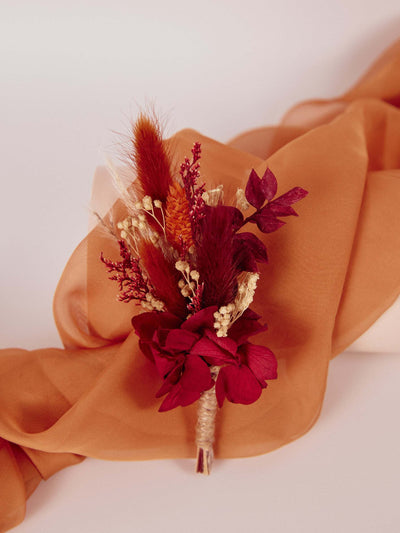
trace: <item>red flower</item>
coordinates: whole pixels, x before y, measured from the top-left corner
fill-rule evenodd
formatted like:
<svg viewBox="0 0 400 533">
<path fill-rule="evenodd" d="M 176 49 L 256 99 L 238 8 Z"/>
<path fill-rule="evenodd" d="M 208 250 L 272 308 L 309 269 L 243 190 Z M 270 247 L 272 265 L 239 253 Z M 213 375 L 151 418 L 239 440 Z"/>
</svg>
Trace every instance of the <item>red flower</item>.
<svg viewBox="0 0 400 533">
<path fill-rule="evenodd" d="M 265 379 L 275 379 L 277 365 L 275 357 L 268 348 L 251 344 L 247 340 L 250 336 L 267 329 L 258 322 L 259 316 L 249 310 L 233 324 L 229 331 L 229 337 L 217 337 L 213 325 L 216 306 L 211 306 L 196 313 L 185 321 L 169 313 L 144 313 L 133 318 L 132 323 L 140 339 L 140 346 L 144 354 L 152 360 L 164 382 L 156 397 L 168 394 L 158 410 L 165 411 L 181 405 L 186 406 L 199 399 L 202 393 L 214 386 L 210 371 L 210 365 L 221 366 L 216 385 L 216 394 L 220 407 L 226 397 L 230 402 L 248 404 L 257 400 L 266 384 Z"/>
</svg>

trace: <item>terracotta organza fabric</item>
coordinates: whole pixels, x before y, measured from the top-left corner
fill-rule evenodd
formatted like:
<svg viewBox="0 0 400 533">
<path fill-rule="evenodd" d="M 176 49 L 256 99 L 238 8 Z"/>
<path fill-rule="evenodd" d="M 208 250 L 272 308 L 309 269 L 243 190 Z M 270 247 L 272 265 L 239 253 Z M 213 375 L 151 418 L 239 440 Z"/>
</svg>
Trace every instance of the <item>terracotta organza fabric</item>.
<svg viewBox="0 0 400 533">
<path fill-rule="evenodd" d="M 298 185 L 309 190 L 309 196 L 297 206 L 300 217 L 271 235 L 261 235 L 268 247 L 270 262 L 263 270 L 253 307 L 270 326 L 255 342 L 269 346 L 278 357 L 278 380 L 271 382 L 259 401 L 249 406 L 225 404 L 217 419 L 216 457 L 249 456 L 268 452 L 303 435 L 317 419 L 323 399 L 329 360 L 357 338 L 395 301 L 400 292 L 400 41 L 387 51 L 354 88 L 336 100 L 306 102 L 290 110 L 279 127 L 253 130 L 224 145 L 188 129 L 178 133 L 169 141 L 177 164 L 189 153 L 193 141 L 202 142 L 202 174 L 208 185 L 222 183 L 229 190 L 245 184 L 251 168 L 262 174 L 268 164 L 279 180 L 278 194 Z M 160 383 L 156 371 L 138 349 L 138 341 L 129 322 L 137 307 L 116 302 L 116 285 L 110 281 L 98 257 L 103 250 L 106 257 L 118 257 L 115 244 L 97 226 L 75 250 L 62 276 L 55 297 L 54 314 L 65 349 L 7 350 L 0 351 L 0 532 L 5 531 L 23 520 L 26 500 L 40 482 L 66 466 L 78 463 L 86 456 L 112 460 L 135 460 L 194 456 L 195 405 L 163 413 L 157 411 L 160 401 L 154 397 Z M 122 209 L 118 201 L 112 209 L 117 213 Z"/>
</svg>

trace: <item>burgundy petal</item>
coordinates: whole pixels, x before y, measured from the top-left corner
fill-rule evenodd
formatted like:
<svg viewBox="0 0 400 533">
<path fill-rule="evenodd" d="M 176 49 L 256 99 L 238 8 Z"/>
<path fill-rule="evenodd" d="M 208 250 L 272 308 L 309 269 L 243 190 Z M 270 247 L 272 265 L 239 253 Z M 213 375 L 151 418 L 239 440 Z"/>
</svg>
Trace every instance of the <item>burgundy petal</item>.
<svg viewBox="0 0 400 533">
<path fill-rule="evenodd" d="M 164 378 L 168 374 L 174 369 L 178 366 L 183 364 L 184 356 L 172 357 L 164 353 L 159 350 L 155 346 L 151 346 L 152 351 L 155 365 L 158 372 L 160 376 Z"/>
<path fill-rule="evenodd" d="M 207 328 L 212 328 L 214 321 L 214 313 L 218 310 L 218 306 L 210 306 L 196 313 L 192 316 L 182 323 L 181 328 L 182 329 L 194 332 Z"/>
<path fill-rule="evenodd" d="M 163 396 L 169 392 L 171 391 L 175 384 L 172 382 L 166 379 L 156 394 L 157 399 L 158 398 Z"/>
<path fill-rule="evenodd" d="M 223 350 L 211 340 L 203 336 L 193 347 L 190 354 L 203 357 L 210 364 L 219 366 L 228 363 L 232 363 L 232 355 Z"/>
<path fill-rule="evenodd" d="M 228 337 L 218 337 L 215 330 L 206 330 L 204 335 L 208 338 L 221 348 L 226 351 L 233 355 L 236 355 L 237 349 L 237 343 L 232 339 Z"/>
<path fill-rule="evenodd" d="M 151 341 L 155 330 L 160 327 L 167 328 L 175 328 L 180 326 L 182 320 L 170 313 L 166 312 L 161 313 L 157 312 L 146 312 L 133 317 L 131 321 L 137 335 L 143 340 Z"/>
<path fill-rule="evenodd" d="M 168 375 L 165 376 L 163 384 L 157 393 L 155 397 L 160 397 L 167 393 L 178 383 L 182 375 L 183 361 L 182 364 L 178 365 L 170 371 Z"/>
<path fill-rule="evenodd" d="M 179 353 L 180 352 L 189 352 L 193 345 L 198 340 L 199 336 L 192 332 L 184 329 L 173 329 L 168 332 L 166 337 L 164 346 L 163 347 L 166 351 L 171 352 Z"/>
<path fill-rule="evenodd" d="M 154 359 L 152 350 L 149 343 L 141 340 L 139 340 L 139 346 L 142 352 L 150 361 L 154 362 Z"/>
<path fill-rule="evenodd" d="M 152 340 L 153 345 L 155 345 L 159 347 L 163 347 L 165 343 L 167 337 L 170 331 L 170 329 L 160 328 L 158 328 L 154 333 Z"/>
<path fill-rule="evenodd" d="M 212 387 L 213 383 L 209 367 L 206 362 L 199 357 L 193 355 L 186 358 L 184 370 L 180 382 L 183 389 L 190 391 L 202 392 Z"/>
<path fill-rule="evenodd" d="M 189 391 L 183 389 L 179 383 L 173 387 L 168 395 L 164 400 L 159 408 L 159 412 L 164 412 L 170 410 L 179 406 L 185 406 L 190 404 L 196 401 L 200 398 L 201 393 Z"/>
<path fill-rule="evenodd" d="M 249 337 L 259 333 L 267 330 L 267 324 L 260 324 L 257 319 L 254 319 L 251 315 L 247 315 L 244 313 L 238 320 L 233 323 L 229 330 L 229 337 L 234 340 L 235 340 L 238 345 L 240 345 L 246 341 Z M 254 314 L 256 317 L 260 317 L 258 315 Z"/>
<path fill-rule="evenodd" d="M 240 351 L 244 354 L 249 368 L 260 382 L 277 378 L 277 361 L 272 351 L 266 347 L 249 343 L 246 343 L 240 347 Z"/>
<path fill-rule="evenodd" d="M 217 379 L 216 390 L 217 400 L 220 407 L 221 407 L 225 397 L 233 403 L 250 404 L 254 402 L 260 397 L 262 390 L 261 386 L 257 379 L 247 366 L 234 366 L 230 365 L 225 367 L 221 368 Z"/>
<path fill-rule="evenodd" d="M 259 320 L 261 317 L 261 315 L 257 313 L 250 308 L 247 308 L 244 312 L 242 316 L 242 318 L 245 318 L 251 320 Z"/>
</svg>

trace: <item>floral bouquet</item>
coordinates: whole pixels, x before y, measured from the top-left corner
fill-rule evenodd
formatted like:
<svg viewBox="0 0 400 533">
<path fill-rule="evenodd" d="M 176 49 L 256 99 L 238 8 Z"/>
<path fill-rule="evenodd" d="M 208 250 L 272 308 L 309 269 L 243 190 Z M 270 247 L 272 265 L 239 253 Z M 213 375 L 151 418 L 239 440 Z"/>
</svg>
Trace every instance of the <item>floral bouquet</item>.
<svg viewBox="0 0 400 533">
<path fill-rule="evenodd" d="M 245 190 L 238 188 L 235 198 L 225 200 L 222 184 L 208 191 L 200 178 L 201 145 L 193 144 L 191 158 L 186 158 L 177 171 L 172 168 L 170 157 L 156 119 L 141 114 L 133 128 L 132 148 L 128 153 L 129 164 L 134 168 L 137 178 L 128 190 L 115 175 L 128 214 L 127 218 L 107 226 L 119 243 L 121 261 L 115 262 L 100 256 L 112 279 L 119 284 L 119 301 L 127 303 L 134 301 L 144 309 L 132 318 L 132 324 L 139 338 L 141 351 L 155 366 L 162 382 L 156 397 L 164 397 L 158 411 L 164 411 L 198 402 L 198 420 L 196 432 L 197 456 L 197 472 L 209 474 L 212 462 L 216 412 L 226 400 L 235 403 L 250 404 L 256 401 L 267 386 L 266 380 L 277 379 L 277 361 L 272 351 L 266 347 L 249 342 L 249 338 L 268 328 L 260 322 L 260 316 L 250 309 L 259 277 L 259 263 L 268 263 L 266 246 L 253 231 L 243 231 L 255 224 L 262 233 L 273 233 L 286 223 L 280 218 L 297 214 L 291 205 L 308 195 L 304 189 L 296 187 L 276 198 L 277 180 L 269 168 L 261 178 L 251 169 Z"/>
</svg>

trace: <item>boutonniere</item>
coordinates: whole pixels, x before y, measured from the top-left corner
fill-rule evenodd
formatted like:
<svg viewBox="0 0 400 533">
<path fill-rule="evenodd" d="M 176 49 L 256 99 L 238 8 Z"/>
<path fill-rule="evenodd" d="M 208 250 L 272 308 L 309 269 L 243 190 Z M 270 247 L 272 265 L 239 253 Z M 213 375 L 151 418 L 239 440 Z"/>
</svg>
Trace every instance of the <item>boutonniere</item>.
<svg viewBox="0 0 400 533">
<path fill-rule="evenodd" d="M 234 198 L 226 198 L 221 184 L 210 190 L 202 183 L 200 170 L 201 146 L 198 142 L 193 145 L 190 156 L 183 161 L 178 172 L 174 173 L 156 120 L 142 114 L 134 125 L 129 161 L 134 167 L 137 178 L 130 188 L 121 192 L 127 211 L 126 219 L 117 221 L 111 231 L 119 243 L 121 261 L 113 261 L 100 255 L 111 279 L 119 284 L 118 300 L 125 303 L 135 302 L 142 307 L 142 312 L 134 316 L 132 321 L 142 352 L 155 366 L 160 377 L 160 387 L 156 396 L 162 398 L 159 410 L 164 411 L 198 402 L 198 421 L 196 431 L 197 455 L 197 472 L 209 474 L 211 468 L 216 414 L 226 401 L 249 405 L 259 398 L 268 381 L 277 378 L 277 361 L 271 349 L 248 340 L 266 329 L 264 319 L 250 309 L 261 273 L 258 265 L 268 262 L 267 250 L 263 241 L 252 231 L 256 227 L 264 234 L 274 232 L 286 223 L 281 218 L 298 215 L 292 206 L 308 194 L 303 188 L 296 187 L 277 197 L 277 179 L 269 167 L 261 177 L 251 169 L 245 189 L 238 189 Z"/>
</svg>

